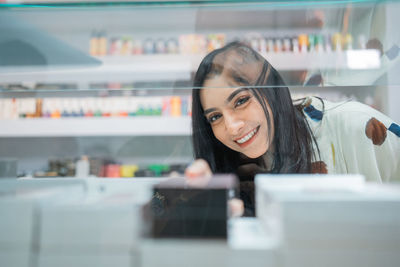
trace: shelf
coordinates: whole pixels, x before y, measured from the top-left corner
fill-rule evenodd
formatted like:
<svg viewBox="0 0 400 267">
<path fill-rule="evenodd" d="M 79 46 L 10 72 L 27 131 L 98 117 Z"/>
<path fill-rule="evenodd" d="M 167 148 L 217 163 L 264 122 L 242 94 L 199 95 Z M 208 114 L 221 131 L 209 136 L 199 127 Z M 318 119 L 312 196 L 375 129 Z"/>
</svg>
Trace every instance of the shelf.
<svg viewBox="0 0 400 267">
<path fill-rule="evenodd" d="M 190 135 L 191 129 L 191 120 L 189 116 L 183 117 L 142 116 L 140 117 L 116 118 L 111 117 L 101 118 L 64 118 L 56 119 L 42 118 L 3 120 L 0 121 L 0 137 L 61 137 L 96 136 L 185 136 Z"/>
<path fill-rule="evenodd" d="M 180 80 L 186 81 L 191 79 L 191 74 L 196 71 L 204 55 L 159 54 L 155 55 L 115 56 L 110 56 L 96 57 L 102 62 L 101 66 L 95 67 L 91 67 L 77 66 L 66 69 L 58 68 L 53 68 L 50 70 L 42 68 L 0 68 L 0 79 L 3 83 L 26 82 L 49 83 L 73 83 L 84 84 L 81 86 L 88 86 L 88 83 L 125 82 L 177 81 Z M 376 69 L 380 68 L 380 64 L 379 51 L 371 49 L 369 50 L 353 50 L 340 52 L 320 53 L 316 52 L 306 53 L 270 53 L 262 55 L 277 69 L 283 71 L 310 70 L 333 70 L 344 69 L 355 70 Z"/>
<path fill-rule="evenodd" d="M 297 53 L 291 52 L 269 53 L 262 53 L 262 56 L 268 60 L 276 69 L 285 71 L 294 70 L 321 69 L 350 69 L 354 70 L 361 69 L 376 69 L 380 67 L 379 50 L 369 49 L 367 50 L 353 50 L 337 52 L 317 52 Z M 105 66 L 119 66 L 124 69 L 123 65 L 128 69 L 132 68 L 136 70 L 145 71 L 161 71 L 173 70 L 183 72 L 190 70 L 192 73 L 196 71 L 201 61 L 205 56 L 205 54 L 195 55 L 164 55 L 159 55 L 118 56 L 111 56 L 97 57 L 98 60 L 102 61 Z M 159 62 L 158 66 L 151 66 L 148 62 Z"/>
<path fill-rule="evenodd" d="M 367 50 L 353 50 L 338 52 L 330 52 L 326 53 L 322 52 L 296 53 L 278 53 L 262 54 L 277 70 L 287 71 L 294 70 L 313 70 L 317 69 L 324 70 L 332 70 L 344 69 L 355 70 L 376 69 L 380 68 L 379 50 L 369 49 Z"/>
<path fill-rule="evenodd" d="M 49 70 L 45 68 L 36 67 L 28 68 L 0 68 L 0 80 L 4 83 L 21 82 L 21 81 L 45 83 L 82 83 L 119 82 L 148 81 L 161 80 L 190 80 L 190 74 L 192 58 L 188 58 L 180 55 L 144 55 L 142 56 L 120 57 L 101 57 L 102 64 L 97 67 L 87 67 L 78 65 L 73 67 L 64 68 L 60 67 Z"/>
</svg>

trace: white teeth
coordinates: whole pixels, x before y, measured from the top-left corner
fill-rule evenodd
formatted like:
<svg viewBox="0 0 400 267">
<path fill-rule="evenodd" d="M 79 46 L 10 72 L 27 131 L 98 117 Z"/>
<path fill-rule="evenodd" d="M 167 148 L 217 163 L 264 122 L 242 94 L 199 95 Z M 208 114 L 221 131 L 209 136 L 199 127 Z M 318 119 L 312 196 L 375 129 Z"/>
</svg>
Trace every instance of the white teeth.
<svg viewBox="0 0 400 267">
<path fill-rule="evenodd" d="M 252 137 L 254 136 L 254 135 L 257 131 L 257 129 L 255 129 L 248 134 L 242 138 L 238 140 L 235 141 L 240 144 L 241 144 L 247 141 Z"/>
</svg>

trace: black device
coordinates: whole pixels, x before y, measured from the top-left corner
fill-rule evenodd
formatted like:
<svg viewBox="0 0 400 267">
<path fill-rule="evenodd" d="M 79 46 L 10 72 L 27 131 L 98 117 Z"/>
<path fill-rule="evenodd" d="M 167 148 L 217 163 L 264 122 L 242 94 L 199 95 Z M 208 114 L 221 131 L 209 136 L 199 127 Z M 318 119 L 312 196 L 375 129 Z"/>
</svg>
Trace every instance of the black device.
<svg viewBox="0 0 400 267">
<path fill-rule="evenodd" d="M 227 236 L 228 200 L 233 197 L 237 188 L 238 184 L 236 176 L 232 175 L 215 175 L 208 179 L 204 179 L 205 184 L 199 185 L 193 185 L 185 178 L 171 178 L 154 186 L 153 191 L 153 196 L 149 206 L 152 223 L 151 228 L 152 236 L 156 238 L 214 238 L 225 239 Z M 202 179 L 200 178 L 191 178 L 194 179 Z"/>
</svg>

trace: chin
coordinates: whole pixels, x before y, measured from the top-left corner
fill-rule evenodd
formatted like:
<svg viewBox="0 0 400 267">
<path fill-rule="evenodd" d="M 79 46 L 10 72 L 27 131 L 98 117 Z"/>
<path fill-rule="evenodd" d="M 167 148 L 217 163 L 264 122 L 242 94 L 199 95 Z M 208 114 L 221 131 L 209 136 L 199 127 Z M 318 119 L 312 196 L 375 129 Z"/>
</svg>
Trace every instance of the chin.
<svg viewBox="0 0 400 267">
<path fill-rule="evenodd" d="M 252 154 L 246 153 L 242 153 L 247 157 L 253 159 L 259 158 L 260 157 L 265 154 L 267 150 L 263 151 L 265 152 L 262 151 L 258 153 L 250 153 Z"/>
<path fill-rule="evenodd" d="M 248 158 L 255 159 L 261 156 L 263 154 L 259 155 L 247 155 L 245 154 Z"/>
</svg>

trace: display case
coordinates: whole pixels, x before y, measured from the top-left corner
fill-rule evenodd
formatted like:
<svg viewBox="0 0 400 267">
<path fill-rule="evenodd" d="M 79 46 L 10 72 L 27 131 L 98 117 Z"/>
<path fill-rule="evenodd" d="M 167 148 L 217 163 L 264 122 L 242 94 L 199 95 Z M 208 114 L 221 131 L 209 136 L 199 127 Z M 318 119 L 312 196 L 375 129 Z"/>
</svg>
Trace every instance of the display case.
<svg viewBox="0 0 400 267">
<path fill-rule="evenodd" d="M 395 1 L 161 1 L 9 1 L 0 3 L 0 160 L 8 164 L 17 164 L 17 177 L 43 177 L 76 176 L 78 166 L 90 165 L 90 175 L 107 177 L 166 176 L 182 172 L 187 164 L 193 160 L 191 140 L 191 94 L 194 74 L 206 54 L 235 40 L 246 43 L 263 56 L 280 72 L 294 99 L 312 95 L 335 101 L 353 99 L 370 105 L 388 115 L 396 121 L 400 121 L 399 98 L 399 34 L 398 30 L 400 5 Z"/>
</svg>

